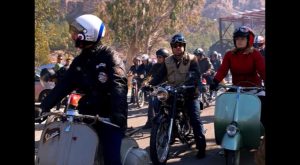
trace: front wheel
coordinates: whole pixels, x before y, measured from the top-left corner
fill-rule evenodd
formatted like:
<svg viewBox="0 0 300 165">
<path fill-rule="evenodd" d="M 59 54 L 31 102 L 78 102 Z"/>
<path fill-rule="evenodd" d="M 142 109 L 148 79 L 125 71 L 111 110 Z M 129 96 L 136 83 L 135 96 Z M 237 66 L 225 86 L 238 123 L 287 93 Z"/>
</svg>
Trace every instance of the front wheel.
<svg viewBox="0 0 300 165">
<path fill-rule="evenodd" d="M 233 150 L 225 150 L 225 153 L 226 165 L 239 165 L 240 159 L 240 152 L 238 149 L 237 151 Z"/>
<path fill-rule="evenodd" d="M 170 147 L 170 141 L 168 137 L 168 131 L 170 123 L 168 119 L 165 117 L 161 115 L 159 116 L 158 117 L 159 122 L 153 122 L 153 125 L 151 130 L 150 143 L 150 156 L 153 164 L 156 165 L 165 165 L 167 161 Z"/>
<path fill-rule="evenodd" d="M 139 90 L 137 96 L 137 105 L 140 109 L 141 108 L 144 106 L 145 99 L 144 95 L 145 96 L 143 91 L 141 90 Z"/>
</svg>

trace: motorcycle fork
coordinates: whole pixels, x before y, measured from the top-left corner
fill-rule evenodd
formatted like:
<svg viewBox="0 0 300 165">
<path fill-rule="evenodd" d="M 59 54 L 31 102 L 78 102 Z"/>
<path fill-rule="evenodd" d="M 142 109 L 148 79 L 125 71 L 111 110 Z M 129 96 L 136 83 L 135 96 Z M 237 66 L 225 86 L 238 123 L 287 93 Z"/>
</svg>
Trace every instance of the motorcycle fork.
<svg viewBox="0 0 300 165">
<path fill-rule="evenodd" d="M 175 114 L 176 114 L 176 110 L 177 96 L 177 91 L 175 91 L 173 100 L 172 105 L 170 116 L 170 125 L 168 131 L 168 142 L 172 141 L 171 140 L 173 126 Z"/>
</svg>

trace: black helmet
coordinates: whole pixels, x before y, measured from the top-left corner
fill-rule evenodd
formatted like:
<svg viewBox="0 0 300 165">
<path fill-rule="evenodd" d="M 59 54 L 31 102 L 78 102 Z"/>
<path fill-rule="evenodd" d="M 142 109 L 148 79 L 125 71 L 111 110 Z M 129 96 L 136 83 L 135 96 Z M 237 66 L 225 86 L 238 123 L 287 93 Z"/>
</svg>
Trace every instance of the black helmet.
<svg viewBox="0 0 300 165">
<path fill-rule="evenodd" d="M 236 29 L 235 30 L 233 34 L 233 39 L 235 47 L 236 47 L 236 45 L 235 38 L 238 37 L 246 37 L 248 42 L 247 43 L 247 47 L 249 47 L 253 46 L 254 38 L 255 35 L 254 34 L 251 28 L 250 28 L 246 26 L 242 26 Z"/>
<path fill-rule="evenodd" d="M 186 41 L 183 35 L 184 34 L 179 33 L 177 34 L 175 34 L 172 38 L 170 43 L 171 47 L 173 47 L 175 43 L 182 43 L 184 47 L 184 51 L 186 48 Z"/>
<path fill-rule="evenodd" d="M 197 56 L 203 56 L 204 54 L 204 50 L 202 48 L 198 48 L 194 50 L 193 54 Z"/>
<path fill-rule="evenodd" d="M 174 35 L 172 38 L 170 43 L 171 45 L 177 43 L 182 43 L 186 44 L 186 41 L 184 37 L 181 33 Z"/>
<path fill-rule="evenodd" d="M 169 56 L 170 55 L 168 50 L 164 48 L 160 48 L 160 49 L 156 51 L 156 56 L 161 56 L 165 58 Z"/>
</svg>

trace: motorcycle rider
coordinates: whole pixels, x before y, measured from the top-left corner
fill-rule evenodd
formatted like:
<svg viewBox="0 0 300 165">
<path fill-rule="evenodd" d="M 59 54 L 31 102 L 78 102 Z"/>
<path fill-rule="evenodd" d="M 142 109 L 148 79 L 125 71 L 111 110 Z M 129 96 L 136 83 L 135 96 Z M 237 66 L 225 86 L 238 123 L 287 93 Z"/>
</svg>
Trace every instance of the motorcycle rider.
<svg viewBox="0 0 300 165">
<path fill-rule="evenodd" d="M 209 85 L 210 85 L 212 81 L 212 76 L 214 75 L 213 66 L 209 58 L 205 56 L 204 51 L 202 48 L 196 48 L 193 53 L 197 58 L 200 71 L 201 78 L 199 82 L 200 84 L 199 88 L 201 94 L 201 91 L 204 92 L 206 91 L 202 90 L 203 88 L 201 79 L 204 78 L 206 81 L 208 86 Z M 207 99 L 211 99 L 212 93 L 211 91 L 210 94 L 210 98 Z M 209 106 L 209 102 L 206 102 L 207 107 Z"/>
<path fill-rule="evenodd" d="M 262 86 L 262 80 L 265 81 L 265 63 L 264 58 L 257 49 L 253 48 L 254 38 L 254 33 L 248 26 L 242 26 L 234 30 L 233 39 L 235 48 L 225 53 L 224 58 L 221 65 L 216 74 L 213 80 L 213 84 L 211 84 L 211 89 L 214 90 L 216 89 L 219 83 L 227 74 L 229 70 L 232 74 L 232 81 L 233 85 L 241 86 L 245 87 L 254 86 Z M 264 125 L 264 105 L 265 107 L 264 100 L 264 96 L 258 96 L 261 100 L 262 105 L 261 110 L 261 120 Z"/>
<path fill-rule="evenodd" d="M 219 53 L 215 51 L 211 54 L 210 59 L 210 60 L 213 66 L 214 71 L 217 71 L 219 68 L 221 64 L 221 60 L 219 56 Z"/>
<path fill-rule="evenodd" d="M 190 124 L 192 125 L 196 144 L 196 148 L 198 149 L 197 158 L 201 159 L 205 157 L 206 144 L 206 140 L 203 131 L 203 125 L 200 119 L 200 104 L 198 98 L 199 94 L 198 92 L 197 83 L 200 77 L 199 68 L 197 61 L 197 58 L 193 55 L 186 52 L 186 41 L 183 35 L 180 33 L 173 36 L 171 40 L 170 45 L 172 49 L 172 55 L 166 58 L 164 64 L 160 69 L 158 75 L 157 73 L 149 83 L 151 85 L 156 85 L 163 81 L 166 77 L 168 84 L 173 85 L 179 85 L 183 83 L 186 85 L 193 85 L 196 87 L 187 93 L 189 94 L 185 97 L 186 101 L 185 107 L 186 105 L 187 112 L 190 118 Z"/>
<path fill-rule="evenodd" d="M 257 35 L 259 36 L 255 36 L 254 43 L 254 47 L 257 48 L 262 55 L 263 56 L 265 57 L 265 38 L 263 36 Z"/>
<path fill-rule="evenodd" d="M 151 69 L 147 75 L 145 80 L 143 82 L 144 86 L 157 74 L 159 74 L 159 70 L 163 63 L 164 63 L 166 56 L 167 58 L 170 54 L 168 50 L 164 48 L 161 48 L 156 51 L 157 63 L 153 64 L 152 68 Z M 157 98 L 155 96 L 154 98 L 150 99 L 152 98 L 149 99 L 148 112 L 148 118 L 146 123 L 143 128 L 146 129 L 151 128 L 152 126 L 152 120 L 156 113 L 158 113 L 158 109 L 159 103 Z"/>
<path fill-rule="evenodd" d="M 128 79 L 128 83 L 130 86 L 129 90 L 130 89 L 132 89 L 132 79 L 135 78 L 133 77 L 138 75 L 138 69 L 141 64 L 141 57 L 139 56 L 135 56 L 133 59 L 133 64 L 129 69 L 128 73 L 127 74 Z M 130 103 L 134 103 L 134 95 L 131 91 L 132 95 L 131 93 Z"/>
<path fill-rule="evenodd" d="M 101 19 L 94 15 L 89 14 L 85 14 L 78 17 L 72 22 L 69 25 L 71 36 L 75 43 L 75 47 L 79 48 L 83 51 L 73 61 L 62 80 L 58 82 L 56 86 L 41 105 L 44 112 L 48 112 L 54 105 L 71 92 L 76 89 L 79 89 L 84 94 L 80 100 L 78 106 L 79 112 L 82 114 L 96 115 L 97 114 L 102 117 L 109 117 L 112 123 L 113 123 L 121 127 L 119 128 L 113 127 L 107 124 L 99 123 L 93 125 L 103 145 L 104 161 L 106 165 L 121 165 L 120 154 L 121 141 L 125 134 L 125 130 L 127 126 L 127 115 L 128 111 L 127 98 L 127 80 L 125 72 L 125 67 L 123 61 L 114 50 L 109 47 L 102 44 L 101 41 L 105 34 L 105 26 Z"/>
<path fill-rule="evenodd" d="M 63 67 L 63 62 L 62 64 L 63 58 L 61 54 L 60 54 L 58 55 L 57 56 L 57 61 L 53 69 L 54 69 L 55 73 L 56 72 L 62 67 Z"/>
</svg>

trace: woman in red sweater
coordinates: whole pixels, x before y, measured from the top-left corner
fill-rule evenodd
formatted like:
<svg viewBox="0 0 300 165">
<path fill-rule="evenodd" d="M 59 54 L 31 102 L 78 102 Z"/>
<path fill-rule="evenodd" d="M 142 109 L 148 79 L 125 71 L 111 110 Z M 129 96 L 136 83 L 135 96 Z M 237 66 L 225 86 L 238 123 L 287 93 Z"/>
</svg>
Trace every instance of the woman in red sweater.
<svg viewBox="0 0 300 165">
<path fill-rule="evenodd" d="M 218 84 L 227 74 L 230 69 L 232 76 L 232 81 L 233 85 L 246 86 L 262 86 L 262 80 L 265 80 L 265 64 L 264 59 L 261 55 L 260 52 L 253 47 L 254 38 L 254 34 L 251 29 L 245 26 L 241 26 L 234 31 L 233 35 L 233 39 L 235 48 L 227 52 L 224 57 L 222 63 L 220 67 L 217 71 L 217 73 L 214 78 L 215 83 Z"/>
<path fill-rule="evenodd" d="M 233 35 L 233 39 L 235 48 L 227 52 L 224 56 L 222 63 L 215 76 L 211 85 L 211 90 L 215 90 L 220 82 L 227 74 L 230 69 L 232 76 L 232 81 L 233 85 L 241 86 L 245 87 L 252 86 L 262 86 L 262 82 L 265 81 L 265 62 L 263 57 L 257 49 L 253 48 L 254 38 L 255 36 L 253 32 L 250 28 L 245 26 L 241 26 L 234 31 Z M 258 96 L 261 100 L 262 106 L 261 108 L 262 112 L 261 116 L 261 120 L 264 125 L 264 114 L 263 110 L 265 105 L 264 96 Z"/>
</svg>

